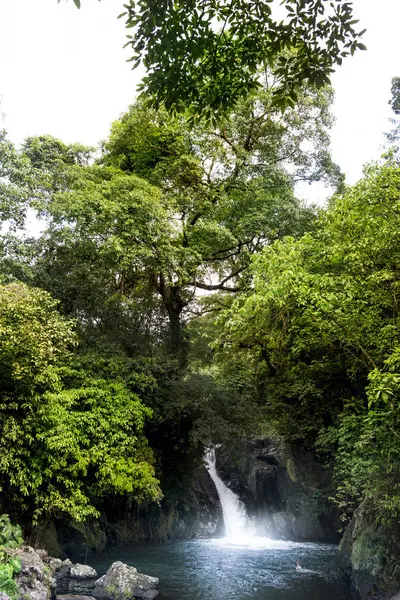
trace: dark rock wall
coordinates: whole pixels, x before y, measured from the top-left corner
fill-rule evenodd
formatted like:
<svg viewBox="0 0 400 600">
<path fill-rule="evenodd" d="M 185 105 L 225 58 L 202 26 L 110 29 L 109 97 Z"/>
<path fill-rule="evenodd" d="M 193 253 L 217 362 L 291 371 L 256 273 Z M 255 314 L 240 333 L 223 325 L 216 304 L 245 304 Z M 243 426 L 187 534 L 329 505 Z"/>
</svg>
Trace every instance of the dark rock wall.
<svg viewBox="0 0 400 600">
<path fill-rule="evenodd" d="M 60 521 L 43 523 L 30 535 L 30 541 L 37 546 L 43 547 L 49 550 L 53 556 L 64 557 L 68 556 L 80 560 L 84 555 L 98 553 L 106 546 L 123 546 L 140 543 L 165 541 L 169 539 L 186 539 L 221 535 L 224 528 L 222 511 L 216 489 L 206 469 L 202 467 L 199 471 L 197 477 L 185 488 L 171 496 L 167 495 L 164 501 L 159 504 L 153 503 L 140 507 L 126 499 L 119 501 L 112 499 L 109 503 L 105 503 L 100 519 L 84 524 L 74 524 Z"/>
<path fill-rule="evenodd" d="M 265 439 L 240 443 L 229 449 L 221 447 L 217 449 L 217 469 L 221 478 L 242 500 L 255 523 L 259 534 L 288 539 L 338 541 L 338 524 L 336 520 L 336 511 L 327 498 L 332 493 L 329 478 L 313 456 L 303 450 L 290 448 L 278 440 Z M 216 489 L 206 469 L 202 467 L 193 480 L 171 495 L 167 493 L 164 501 L 139 507 L 126 500 L 118 502 L 113 499 L 105 505 L 101 519 L 83 526 L 57 523 L 57 540 L 60 552 L 56 552 L 54 524 L 50 524 L 35 540 L 36 545 L 49 547 L 53 555 L 81 558 L 83 554 L 100 551 L 107 545 L 121 546 L 130 544 L 222 535 L 224 530 L 222 511 Z"/>
<path fill-rule="evenodd" d="M 296 540 L 309 540 L 338 541 L 338 533 L 337 511 L 329 500 L 332 490 L 330 478 L 312 454 L 300 449 L 290 448 L 278 440 L 266 439 L 242 443 L 234 449 L 217 448 L 217 469 L 221 478 L 242 500 L 256 525 L 256 529 L 259 534 Z"/>
<path fill-rule="evenodd" d="M 340 551 L 344 567 L 351 571 L 355 588 L 361 599 L 382 600 L 388 598 L 392 598 L 395 591 L 400 589 L 400 524 L 396 521 L 387 526 L 377 523 L 372 499 L 363 502 L 359 508 L 354 512 L 353 517 L 346 530 L 340 545 Z"/>
</svg>

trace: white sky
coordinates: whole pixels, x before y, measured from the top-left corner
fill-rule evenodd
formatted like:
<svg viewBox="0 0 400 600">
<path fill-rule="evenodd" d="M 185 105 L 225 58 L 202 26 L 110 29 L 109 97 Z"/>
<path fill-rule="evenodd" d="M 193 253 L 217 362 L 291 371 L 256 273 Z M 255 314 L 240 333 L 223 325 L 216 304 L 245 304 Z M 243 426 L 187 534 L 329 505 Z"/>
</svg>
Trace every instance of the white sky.
<svg viewBox="0 0 400 600">
<path fill-rule="evenodd" d="M 25 0 L 0 0 L 0 78 L 1 110 L 5 113 L 4 124 L 13 142 L 20 143 L 26 136 L 48 133 L 67 142 L 78 141 L 92 146 L 107 136 L 110 123 L 125 111 L 134 98 L 136 84 L 143 73 L 131 72 L 128 49 L 122 50 L 125 39 L 124 21 L 115 19 L 122 10 L 123 0 L 82 0 L 82 9 L 78 11 L 71 0 Z M 389 130 L 390 109 L 388 105 L 391 77 L 400 74 L 400 47 L 398 35 L 400 19 L 400 0 L 354 0 L 355 15 L 360 19 L 360 27 L 368 29 L 363 41 L 369 49 L 347 60 L 332 78 L 336 96 L 334 111 L 337 121 L 332 134 L 333 157 L 347 175 L 347 181 L 352 184 L 360 177 L 364 163 L 380 156 L 383 140 L 382 132 Z"/>
</svg>

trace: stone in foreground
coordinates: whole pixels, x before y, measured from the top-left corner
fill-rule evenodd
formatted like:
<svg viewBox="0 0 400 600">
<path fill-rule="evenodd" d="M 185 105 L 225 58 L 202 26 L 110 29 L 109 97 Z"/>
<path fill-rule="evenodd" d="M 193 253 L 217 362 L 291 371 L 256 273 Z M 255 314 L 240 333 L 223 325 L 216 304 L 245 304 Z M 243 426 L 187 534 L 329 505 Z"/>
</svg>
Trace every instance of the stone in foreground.
<svg viewBox="0 0 400 600">
<path fill-rule="evenodd" d="M 0 600 L 10 600 L 10 597 L 6 594 L 4 592 L 0 592 Z"/>
<path fill-rule="evenodd" d="M 92 596 L 82 595 L 66 594 L 64 595 L 58 595 L 56 596 L 56 600 L 95 600 Z"/>
<path fill-rule="evenodd" d="M 54 593 L 55 583 L 52 576 L 52 572 L 50 568 L 46 567 L 41 558 L 32 547 L 26 546 L 14 551 L 14 555 L 18 556 L 21 562 L 21 570 L 15 579 L 19 589 L 19 598 L 25 600 L 25 598 L 31 600 L 50 600 Z"/>
<path fill-rule="evenodd" d="M 138 573 L 137 569 L 124 564 L 119 561 L 112 564 L 106 574 L 96 581 L 93 593 L 96 599 L 103 600 L 131 600 L 135 599 L 146 600 L 153 600 L 158 594 L 158 590 L 155 589 L 159 582 L 158 578 Z"/>
<path fill-rule="evenodd" d="M 68 590 L 66 590 L 69 594 L 82 595 L 92 593 L 95 582 L 98 577 L 96 570 L 90 566 L 77 563 L 72 566 L 69 572 Z"/>
</svg>

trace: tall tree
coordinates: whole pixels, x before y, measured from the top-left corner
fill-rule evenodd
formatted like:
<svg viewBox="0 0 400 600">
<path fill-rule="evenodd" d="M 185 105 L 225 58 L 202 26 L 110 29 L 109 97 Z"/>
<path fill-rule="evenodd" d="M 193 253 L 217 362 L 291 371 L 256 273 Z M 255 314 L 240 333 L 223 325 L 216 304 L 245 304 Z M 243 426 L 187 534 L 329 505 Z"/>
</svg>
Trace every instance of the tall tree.
<svg viewBox="0 0 400 600">
<path fill-rule="evenodd" d="M 97 165 L 89 165 L 86 151 L 80 147 L 69 148 L 49 138 L 29 139 L 23 149 L 36 173 L 35 204 L 50 221 L 42 240 L 42 258 L 36 261 L 36 284 L 44 286 L 63 302 L 66 312 L 82 317 L 86 323 L 104 323 L 112 304 L 127 316 L 139 298 L 154 308 L 154 294 L 158 295 L 169 320 L 171 348 L 182 349 L 181 328 L 184 310 L 197 302 L 196 289 L 227 294 L 247 289 L 250 283 L 248 268 L 253 253 L 284 235 L 299 235 L 312 226 L 313 211 L 303 207 L 293 194 L 296 181 L 324 180 L 337 186 L 341 184 L 341 174 L 329 156 L 330 89 L 305 88 L 299 95 L 297 108 L 282 113 L 272 104 L 273 89 L 268 81 L 264 88 L 241 103 L 233 115 L 223 120 L 218 128 L 190 127 L 185 118 L 173 118 L 164 110 L 155 111 L 138 103 L 119 121 L 114 124 Z"/>
<path fill-rule="evenodd" d="M 118 122 L 113 125 L 110 137 L 104 146 L 105 153 L 103 161 L 145 178 L 162 189 L 164 201 L 169 205 L 174 226 L 174 262 L 154 273 L 155 285 L 162 298 L 178 340 L 181 312 L 194 298 L 193 294 L 198 289 L 210 292 L 235 292 L 245 289 L 249 283 L 247 269 L 252 254 L 275 239 L 290 233 L 298 234 L 311 225 L 312 211 L 305 209 L 296 199 L 293 191 L 296 181 L 326 180 L 336 186 L 341 184 L 341 174 L 330 158 L 328 131 L 332 121 L 329 111 L 331 93 L 327 89 L 320 91 L 308 88 L 299 95 L 298 108 L 282 115 L 272 104 L 273 89 L 267 84 L 264 89 L 242 102 L 232 116 L 223 120 L 218 128 L 188 127 L 185 120 L 171 118 L 163 110 L 153 111 L 138 103 Z"/>
</svg>

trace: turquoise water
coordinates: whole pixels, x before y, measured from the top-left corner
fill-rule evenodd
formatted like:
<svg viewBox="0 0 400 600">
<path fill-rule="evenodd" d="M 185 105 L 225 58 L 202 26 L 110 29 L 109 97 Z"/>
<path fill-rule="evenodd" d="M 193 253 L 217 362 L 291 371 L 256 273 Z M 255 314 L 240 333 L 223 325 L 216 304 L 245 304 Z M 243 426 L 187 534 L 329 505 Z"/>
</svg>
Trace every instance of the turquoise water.
<svg viewBox="0 0 400 600">
<path fill-rule="evenodd" d="M 89 561 L 102 575 L 114 561 L 118 560 L 134 566 L 140 571 L 160 578 L 160 599 L 175 600 L 350 600 L 351 596 L 349 591 L 345 586 L 333 581 L 338 552 L 337 547 L 325 544 L 283 542 L 268 540 L 264 538 L 253 538 L 242 543 L 236 540 L 220 539 L 210 539 L 186 541 L 175 541 L 159 544 L 149 544 L 126 548 L 111 550 Z M 297 572 L 295 568 L 298 559 L 303 569 Z"/>
</svg>

